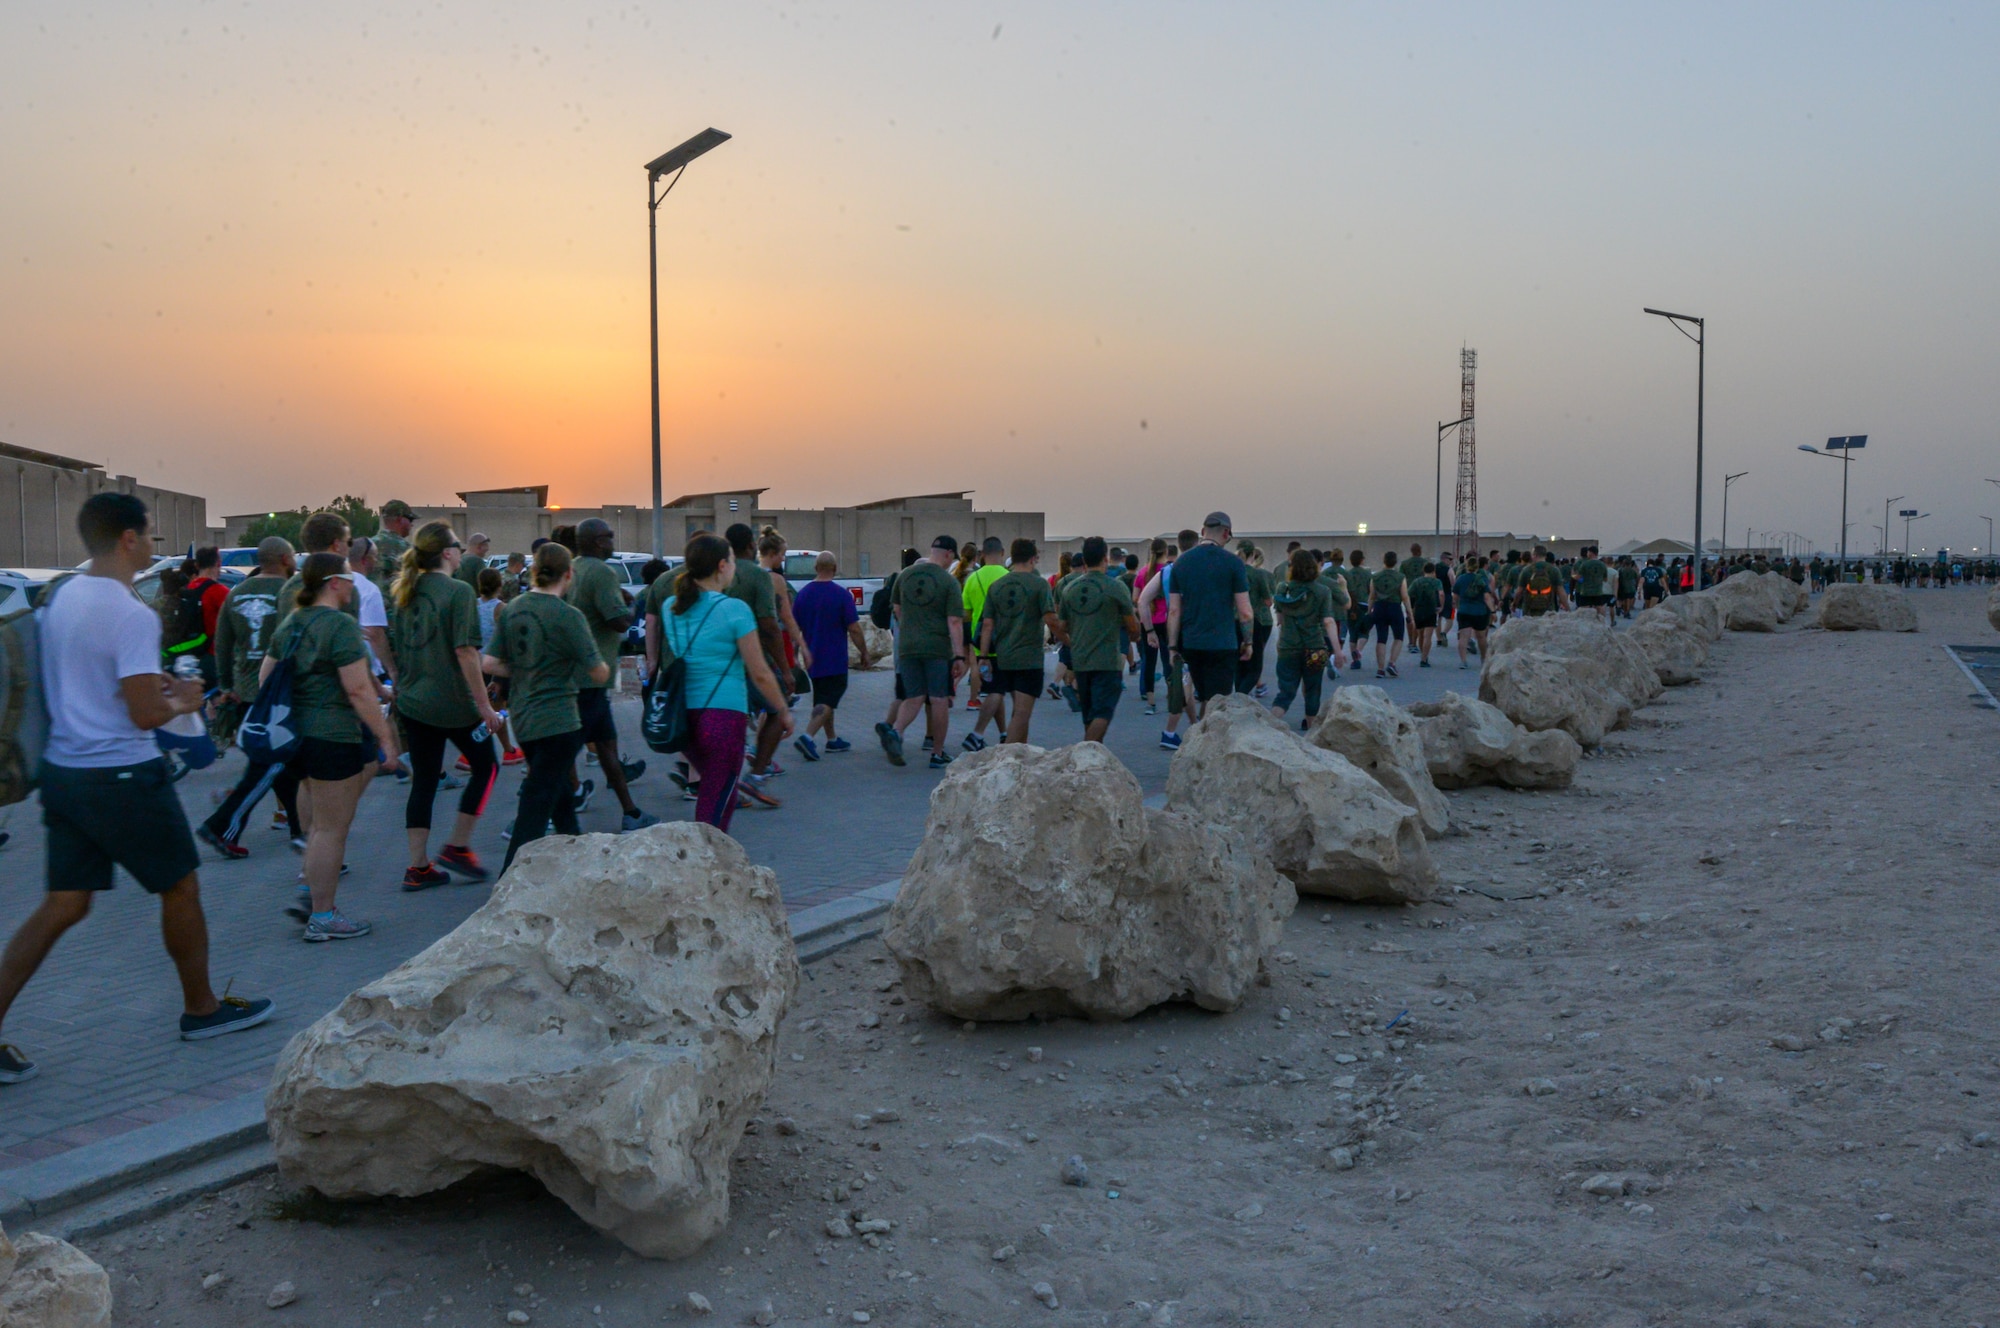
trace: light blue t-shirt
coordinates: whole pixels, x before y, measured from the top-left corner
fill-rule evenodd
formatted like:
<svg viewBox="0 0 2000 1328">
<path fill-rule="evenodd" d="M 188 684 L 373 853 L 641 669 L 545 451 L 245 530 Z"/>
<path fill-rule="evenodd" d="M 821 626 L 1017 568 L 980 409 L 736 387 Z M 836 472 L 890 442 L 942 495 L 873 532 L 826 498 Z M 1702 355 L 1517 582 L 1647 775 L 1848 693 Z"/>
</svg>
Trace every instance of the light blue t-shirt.
<svg viewBox="0 0 2000 1328">
<path fill-rule="evenodd" d="M 675 612 L 670 601 L 662 610 L 662 637 L 671 656 L 686 660 L 686 703 L 689 710 L 710 709 L 748 710 L 746 675 L 736 641 L 757 631 L 755 615 L 745 602 L 714 591 L 706 591 L 684 616 Z"/>
</svg>

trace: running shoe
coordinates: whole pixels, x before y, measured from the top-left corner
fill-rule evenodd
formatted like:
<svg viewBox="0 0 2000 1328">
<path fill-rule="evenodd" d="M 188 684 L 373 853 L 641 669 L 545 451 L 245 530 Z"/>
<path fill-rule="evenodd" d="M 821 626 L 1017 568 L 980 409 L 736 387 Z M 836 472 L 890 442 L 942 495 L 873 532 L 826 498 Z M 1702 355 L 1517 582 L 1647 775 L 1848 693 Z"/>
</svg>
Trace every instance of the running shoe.
<svg viewBox="0 0 2000 1328">
<path fill-rule="evenodd" d="M 900 767 L 905 765 L 902 737 L 894 728 L 885 722 L 876 722 L 875 729 L 879 740 L 890 763 Z"/>
<path fill-rule="evenodd" d="M 1383 669 L 1378 669 L 1375 674 L 1376 678 L 1381 679 L 1385 678 L 1387 675 Z"/>
<path fill-rule="evenodd" d="M 940 750 L 936 752 L 931 756 L 928 767 L 934 770 L 945 768 L 952 763 L 953 759 L 948 752 Z"/>
<path fill-rule="evenodd" d="M 401 885 L 402 891 L 412 893 L 448 884 L 452 879 L 449 874 L 439 869 L 427 860 L 422 866 L 407 867 Z"/>
<path fill-rule="evenodd" d="M 683 800 L 687 802 L 697 802 L 700 796 L 699 791 L 700 786 L 698 782 L 684 785 L 683 790 Z"/>
<path fill-rule="evenodd" d="M 787 773 L 786 769 L 778 762 L 774 759 L 769 762 L 766 767 L 765 774 L 771 776 L 779 776 Z"/>
<path fill-rule="evenodd" d="M 201 1016 L 182 1014 L 179 1022 L 180 1038 L 184 1041 L 204 1040 L 255 1027 L 267 1021 L 275 1011 L 274 1001 L 269 998 L 247 999 L 224 995 L 215 1011 Z"/>
<path fill-rule="evenodd" d="M 628 784 L 638 781 L 645 773 L 648 763 L 643 759 L 634 761 L 621 758 L 620 762 L 621 770 L 625 779 Z"/>
<path fill-rule="evenodd" d="M 621 816 L 621 833 L 629 833 L 661 823 L 659 817 L 643 810 Z"/>
<path fill-rule="evenodd" d="M 964 751 L 970 753 L 980 751 L 986 748 L 987 742 L 975 733 L 968 733 L 962 740 L 961 744 Z"/>
<path fill-rule="evenodd" d="M 1067 703 L 1072 712 L 1081 713 L 1082 709 L 1080 697 L 1071 684 L 1064 683 L 1061 688 L 1062 697 Z"/>
<path fill-rule="evenodd" d="M 685 760 L 677 761 L 675 768 L 669 772 L 669 780 L 683 789 L 691 788 L 696 781 L 691 781 L 690 776 L 691 772 L 688 764 Z"/>
<path fill-rule="evenodd" d="M 1387 665 L 1387 675 L 1393 678 L 1400 676 L 1394 664 Z"/>
<path fill-rule="evenodd" d="M 455 791 L 464 787 L 465 781 L 459 778 L 454 774 L 445 774 L 440 778 L 438 786 L 440 791 Z"/>
<path fill-rule="evenodd" d="M 1428 659 L 1421 659 L 1419 662 L 1419 667 L 1427 669 L 1433 667 Z"/>
<path fill-rule="evenodd" d="M 470 772 L 470 763 L 467 757 L 463 755 L 459 755 L 456 759 L 455 764 L 455 769 L 462 772 Z"/>
<path fill-rule="evenodd" d="M 292 902 L 284 911 L 286 915 L 303 924 L 309 920 L 313 912 L 311 895 L 309 890 L 301 886 L 296 893 Z"/>
<path fill-rule="evenodd" d="M 825 745 L 825 752 L 830 753 L 845 753 L 852 751 L 852 744 L 848 740 L 840 738 L 828 739 Z"/>
<path fill-rule="evenodd" d="M 274 830 L 288 830 L 290 826 L 284 811 L 280 809 L 273 812 L 270 828 Z"/>
<path fill-rule="evenodd" d="M 1046 694 L 1049 699 L 1062 699 L 1062 693 L 1058 686 L 1054 684 L 1049 684 L 1046 689 Z"/>
<path fill-rule="evenodd" d="M 525 760 L 525 754 L 523 750 L 517 747 L 505 751 L 502 757 L 501 765 L 510 766 L 522 764 Z"/>
<path fill-rule="evenodd" d="M 920 749 L 927 752 L 932 750 L 933 744 L 932 739 L 927 734 L 922 741 Z"/>
<path fill-rule="evenodd" d="M 223 838 L 204 823 L 196 826 L 196 834 L 199 839 L 220 854 L 225 860 L 238 860 L 249 857 L 249 851 L 236 842 Z"/>
<path fill-rule="evenodd" d="M 373 928 L 368 922 L 348 919 L 336 909 L 326 914 L 314 914 L 308 918 L 303 937 L 306 942 L 315 943 L 360 938 L 370 934 Z"/>
<path fill-rule="evenodd" d="M 596 790 L 595 780 L 582 780 L 574 794 L 573 803 L 574 811 L 579 815 L 587 810 Z"/>
<path fill-rule="evenodd" d="M 1143 713 L 1148 716 L 1157 715 L 1158 711 L 1156 703 L 1150 699 L 1146 699 Z"/>
<path fill-rule="evenodd" d="M 18 1047 L 12 1044 L 0 1043 L 0 1084 L 20 1083 L 35 1077 L 39 1072 L 37 1065 L 25 1056 Z"/>
<path fill-rule="evenodd" d="M 488 880 L 489 873 L 474 851 L 467 847 L 447 845 L 442 848 L 435 861 L 437 865 L 451 872 L 454 877 L 475 882 Z"/>
<path fill-rule="evenodd" d="M 1177 751 L 1181 746 L 1181 736 L 1177 733 L 1163 731 L 1160 736 L 1159 747 L 1164 750 Z"/>
<path fill-rule="evenodd" d="M 1253 687 L 1252 694 L 1256 698 L 1261 699 L 1267 696 L 1269 690 L 1267 685 L 1260 683 Z"/>
<path fill-rule="evenodd" d="M 803 758 L 809 762 L 815 762 L 821 759 L 818 748 L 811 738 L 805 735 L 801 735 L 794 739 L 793 745 Z"/>
<path fill-rule="evenodd" d="M 739 806 L 766 809 L 775 809 L 782 806 L 781 801 L 767 792 L 749 777 L 739 782 Z"/>
<path fill-rule="evenodd" d="M 305 850 L 307 846 L 307 840 L 302 836 L 295 836 L 289 840 L 290 847 L 296 852 L 302 854 Z"/>
</svg>

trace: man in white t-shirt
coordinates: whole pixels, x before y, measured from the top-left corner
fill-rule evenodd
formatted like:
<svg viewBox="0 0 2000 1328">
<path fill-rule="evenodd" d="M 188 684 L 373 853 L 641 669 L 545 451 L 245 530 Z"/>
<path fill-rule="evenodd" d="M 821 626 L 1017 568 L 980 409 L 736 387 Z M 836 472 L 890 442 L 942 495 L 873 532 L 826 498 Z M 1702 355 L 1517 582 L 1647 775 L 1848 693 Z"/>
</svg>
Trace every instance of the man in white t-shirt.
<svg viewBox="0 0 2000 1328">
<path fill-rule="evenodd" d="M 135 495 L 103 491 L 83 503 L 77 525 L 91 558 L 84 573 L 64 578 L 45 591 L 38 615 L 41 680 L 51 721 L 38 785 L 47 833 L 47 896 L 0 953 L 0 1021 L 61 936 L 88 915 L 94 894 L 112 889 L 115 867 L 122 867 L 161 902 L 163 938 L 183 988 L 182 1040 L 201 1040 L 263 1024 L 273 1012 L 271 999 L 216 998 L 209 981 L 207 929 L 199 895 L 197 846 L 151 731 L 203 706 L 199 680 L 176 680 L 161 672 L 160 618 L 131 591 L 133 579 L 154 561 L 146 507 Z M 0 1085 L 32 1078 L 37 1068 L 18 1048 L 0 1041 Z"/>
</svg>

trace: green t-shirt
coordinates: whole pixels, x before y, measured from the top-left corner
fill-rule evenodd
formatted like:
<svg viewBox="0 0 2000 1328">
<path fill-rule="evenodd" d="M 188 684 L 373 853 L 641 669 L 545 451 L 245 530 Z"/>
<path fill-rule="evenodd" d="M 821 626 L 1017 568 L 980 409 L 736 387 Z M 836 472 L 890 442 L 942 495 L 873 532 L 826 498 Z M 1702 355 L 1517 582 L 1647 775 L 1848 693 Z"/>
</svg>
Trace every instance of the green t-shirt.
<svg viewBox="0 0 2000 1328">
<path fill-rule="evenodd" d="M 1406 583 L 1413 583 L 1424 573 L 1426 564 L 1420 557 L 1412 556 L 1398 564 Z"/>
<path fill-rule="evenodd" d="M 1582 560 L 1576 567 L 1577 588 L 1580 595 L 1598 595 L 1603 593 L 1610 572 L 1605 564 L 1594 558 Z"/>
<path fill-rule="evenodd" d="M 952 658 L 951 638 L 948 619 L 964 617 L 962 593 L 958 584 L 946 570 L 927 560 L 921 560 L 898 574 L 892 593 L 892 602 L 900 611 L 898 657 L 912 660 Z"/>
<path fill-rule="evenodd" d="M 429 571 L 419 578 L 409 605 L 397 610 L 391 618 L 389 633 L 398 667 L 395 707 L 398 713 L 424 724 L 447 729 L 467 728 L 478 723 L 478 713 L 455 652 L 461 647 L 479 648 L 481 643 L 476 598 L 468 586 L 439 571 Z"/>
<path fill-rule="evenodd" d="M 1273 625 L 1272 601 L 1275 579 L 1272 573 L 1266 569 L 1252 566 L 1246 568 L 1248 583 L 1248 591 L 1253 611 L 1253 624 L 1268 627 Z"/>
<path fill-rule="evenodd" d="M 1006 567 L 995 564 L 978 566 L 968 576 L 962 587 L 962 600 L 964 608 L 964 628 L 967 638 L 974 643 L 978 641 L 981 618 L 990 588 L 1009 573 Z M 1014 667 L 1002 664 L 1003 668 Z"/>
<path fill-rule="evenodd" d="M 1124 620 L 1137 616 L 1134 601 L 1123 579 L 1110 577 L 1100 570 L 1088 570 L 1065 581 L 1059 597 L 1059 615 L 1069 631 L 1071 663 L 1076 672 L 1118 671 L 1123 666 Z"/>
<path fill-rule="evenodd" d="M 283 613 L 279 596 L 284 582 L 278 576 L 252 575 L 231 589 L 218 616 L 215 651 L 219 664 L 228 671 L 222 675 L 226 685 L 245 703 L 254 698 L 259 688 L 259 672 L 272 633 Z"/>
<path fill-rule="evenodd" d="M 770 570 L 764 568 L 752 557 L 735 558 L 735 571 L 731 584 L 723 593 L 746 604 L 759 624 L 778 621 L 775 591 Z"/>
<path fill-rule="evenodd" d="M 1413 609 L 1420 612 L 1435 613 L 1440 606 L 1443 587 L 1441 580 L 1429 573 L 1425 573 L 1409 583 L 1409 595 Z"/>
<path fill-rule="evenodd" d="M 1630 598 L 1637 594 L 1639 576 L 1638 569 L 1634 566 L 1619 566 L 1616 571 L 1617 594 L 1622 598 Z"/>
<path fill-rule="evenodd" d="M 574 731 L 581 727 L 576 700 L 579 677 L 600 661 L 583 615 L 556 595 L 535 592 L 521 595 L 498 612 L 495 632 L 487 653 L 511 669 L 509 725 L 516 741 L 524 742 Z"/>
<path fill-rule="evenodd" d="M 1364 567 L 1349 566 L 1340 573 L 1344 578 L 1349 592 L 1350 614 L 1356 614 L 1365 612 L 1368 599 L 1369 589 L 1374 576 Z"/>
<path fill-rule="evenodd" d="M 1332 573 L 1322 572 L 1315 580 L 1325 586 L 1331 596 L 1336 618 L 1350 615 L 1355 607 L 1349 588 L 1347 578 L 1337 572 Z"/>
<path fill-rule="evenodd" d="M 985 614 L 992 627 L 991 650 L 998 668 L 1005 670 L 1041 669 L 1044 659 L 1045 615 L 1056 610 L 1055 597 L 1048 583 L 1035 572 L 1011 571 L 990 580 L 983 593 Z M 909 637 L 907 625 L 904 630 L 905 651 Z"/>
<path fill-rule="evenodd" d="M 1285 583 L 1278 592 L 1275 602 L 1278 630 L 1278 651 L 1282 654 L 1332 649 L 1326 635 L 1325 620 L 1335 616 L 1335 595 L 1331 577 L 1321 577 L 1310 581 Z"/>
<path fill-rule="evenodd" d="M 295 611 L 278 624 L 272 646 L 294 662 L 292 710 L 300 736 L 354 744 L 363 741 L 363 728 L 338 675 L 343 666 L 366 658 L 365 644 L 356 619 L 323 606 L 313 606 Z"/>
<path fill-rule="evenodd" d="M 600 661 L 615 665 L 625 629 L 632 617 L 632 607 L 624 600 L 619 577 L 603 560 L 585 555 L 574 560 L 572 582 L 564 598 L 583 614 Z M 586 681 L 580 681 L 579 686 L 592 686 Z"/>
<path fill-rule="evenodd" d="M 664 572 L 649 585 L 640 596 L 640 606 L 643 614 L 650 618 L 660 616 L 665 605 L 673 596 L 681 569 L 675 567 Z"/>
<path fill-rule="evenodd" d="M 402 557 L 409 547 L 408 542 L 401 537 L 384 530 L 374 537 L 376 565 L 370 578 L 386 591 L 400 573 Z"/>
<path fill-rule="evenodd" d="M 1389 568 L 1376 572 L 1371 579 L 1372 603 L 1381 602 L 1401 603 L 1402 590 L 1406 583 L 1401 573 L 1397 569 Z"/>
<path fill-rule="evenodd" d="M 458 580 L 473 588 L 476 596 L 478 576 L 488 565 L 487 560 L 480 556 L 466 553 L 461 556 L 460 564 L 455 575 Z"/>
</svg>

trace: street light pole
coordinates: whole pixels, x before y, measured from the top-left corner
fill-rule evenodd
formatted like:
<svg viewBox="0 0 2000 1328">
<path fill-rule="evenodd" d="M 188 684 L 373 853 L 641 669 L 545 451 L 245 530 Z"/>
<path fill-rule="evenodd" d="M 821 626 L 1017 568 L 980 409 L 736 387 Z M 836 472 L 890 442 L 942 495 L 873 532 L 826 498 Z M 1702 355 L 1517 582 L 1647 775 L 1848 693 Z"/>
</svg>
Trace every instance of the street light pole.
<svg viewBox="0 0 2000 1328">
<path fill-rule="evenodd" d="M 1701 541 L 1701 524 L 1703 473 L 1703 439 L 1705 408 L 1705 318 L 1674 313 L 1646 307 L 1643 313 L 1668 319 L 1673 326 L 1696 343 L 1698 350 L 1697 437 L 1694 512 L 1693 590 L 1703 589 L 1705 574 Z M 1689 333 L 1683 323 L 1691 323 L 1697 331 Z M 1724 545 L 1727 537 L 1725 526 Z"/>
<path fill-rule="evenodd" d="M 649 254 L 649 293 L 651 392 L 652 550 L 656 557 L 664 556 L 664 525 L 662 480 L 659 340 L 657 286 L 657 210 L 691 161 L 731 138 L 729 134 L 710 127 L 647 164 L 649 203 L 648 232 Z M 672 173 L 665 189 L 656 191 L 660 178 Z"/>
<path fill-rule="evenodd" d="M 1750 472 L 1740 472 L 1725 475 L 1724 486 L 1721 528 L 1723 536 L 1723 546 L 1720 554 L 1726 561 L 1727 555 L 1727 537 L 1729 529 L 1727 521 L 1728 490 L 1732 483 Z"/>
<path fill-rule="evenodd" d="M 1851 523 L 1847 518 L 1849 485 L 1848 466 L 1853 450 L 1866 447 L 1867 435 L 1828 437 L 1824 450 L 1805 444 L 1798 445 L 1799 450 L 1831 459 L 1833 451 L 1840 451 L 1843 468 L 1841 541 L 1839 556 L 1841 579 L 1845 580 L 1848 554 L 1847 531 Z"/>
<path fill-rule="evenodd" d="M 1473 421 L 1473 417 L 1468 416 L 1448 424 L 1439 421 L 1437 428 L 1437 472 L 1434 487 L 1434 544 L 1441 541 L 1441 476 L 1442 440 L 1447 432 Z"/>
<path fill-rule="evenodd" d="M 1885 499 L 1884 508 L 1885 521 L 1880 528 L 1883 532 L 1883 546 L 1882 555 L 1887 556 L 1888 551 L 1886 547 L 1887 533 L 1889 526 L 1890 505 L 1896 501 L 1900 501 L 1907 495 L 1898 495 L 1892 498 Z"/>
</svg>

